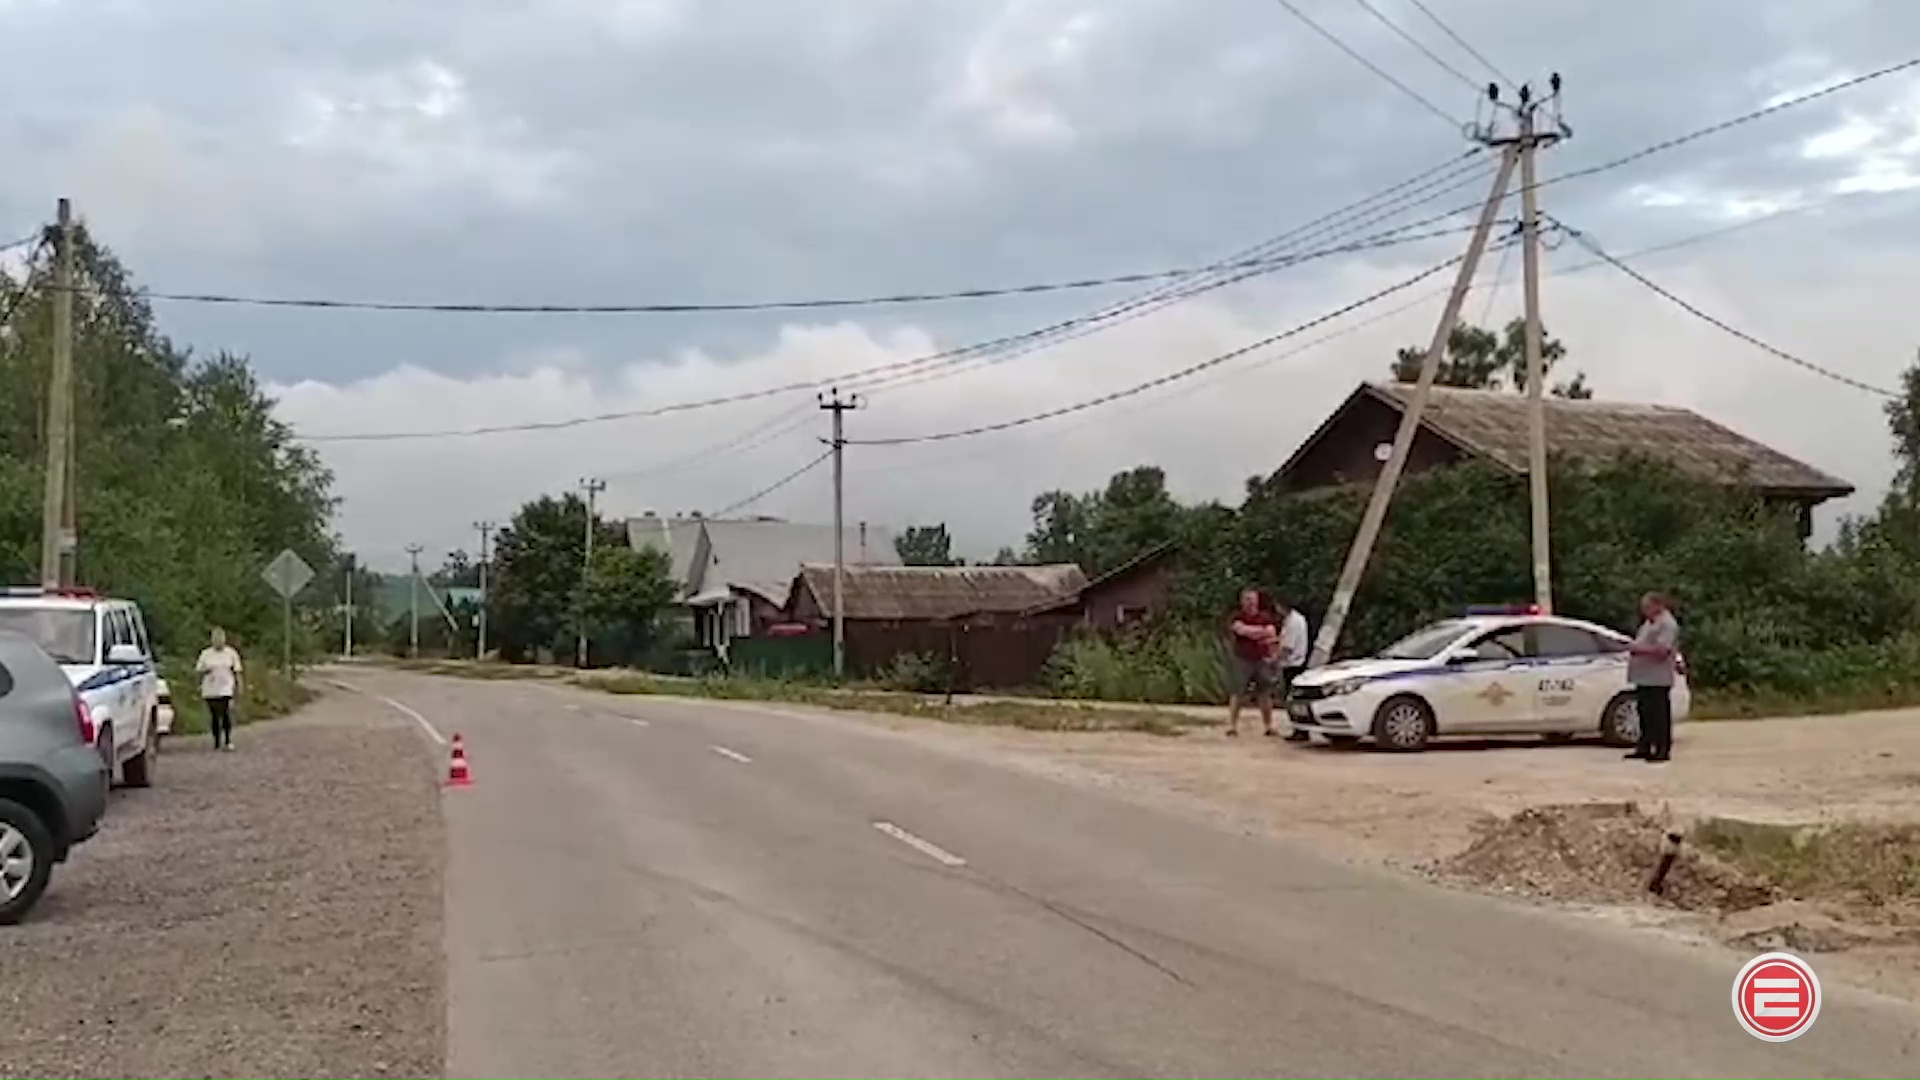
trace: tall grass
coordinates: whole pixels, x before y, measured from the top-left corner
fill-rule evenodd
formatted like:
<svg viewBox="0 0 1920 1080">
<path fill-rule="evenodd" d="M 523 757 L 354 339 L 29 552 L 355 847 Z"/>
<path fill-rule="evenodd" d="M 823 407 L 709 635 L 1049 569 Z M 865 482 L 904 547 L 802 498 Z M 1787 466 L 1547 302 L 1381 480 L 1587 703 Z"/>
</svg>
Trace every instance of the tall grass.
<svg viewBox="0 0 1920 1080">
<path fill-rule="evenodd" d="M 1113 638 L 1090 636 L 1069 638 L 1056 649 L 1047 665 L 1045 675 L 1048 686 L 1058 696 L 1075 699 L 1161 703 L 1218 704 L 1227 698 L 1224 674 L 1225 648 L 1214 629 L 1173 623 Z"/>
</svg>

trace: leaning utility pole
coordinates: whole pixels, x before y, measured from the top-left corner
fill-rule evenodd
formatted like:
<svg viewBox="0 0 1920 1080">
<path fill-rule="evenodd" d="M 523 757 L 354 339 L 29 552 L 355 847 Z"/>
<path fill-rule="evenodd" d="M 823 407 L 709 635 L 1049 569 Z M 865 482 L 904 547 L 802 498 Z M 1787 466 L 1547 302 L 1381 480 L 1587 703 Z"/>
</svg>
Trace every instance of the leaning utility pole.
<svg viewBox="0 0 1920 1080">
<path fill-rule="evenodd" d="M 580 483 L 586 494 L 586 520 L 581 584 L 577 605 L 577 650 L 576 667 L 584 669 L 588 666 L 589 646 L 587 627 L 587 590 L 590 579 L 594 542 L 597 522 L 596 511 L 596 500 L 598 493 L 606 489 L 606 482 L 597 478 L 583 478 Z"/>
<path fill-rule="evenodd" d="M 1404 408 L 1389 455 L 1383 465 L 1336 584 L 1335 591 L 1309 657 L 1309 666 L 1319 667 L 1328 661 L 1340 634 L 1418 430 L 1440 365 L 1486 245 L 1497 211 L 1506 192 L 1519 155 L 1516 146 L 1503 147 L 1499 167 L 1429 347 L 1423 355 L 1420 371 L 1410 399 Z"/>
<path fill-rule="evenodd" d="M 417 658 L 419 646 L 419 625 L 418 590 L 420 582 L 419 557 L 424 548 L 416 543 L 407 546 L 406 551 L 410 558 L 409 597 L 410 633 L 409 658 Z"/>
<path fill-rule="evenodd" d="M 47 231 L 53 250 L 51 362 L 48 386 L 41 565 L 41 585 L 49 589 L 72 583 L 77 543 L 74 508 L 73 447 L 74 389 L 72 346 L 72 287 L 73 283 L 71 210 L 69 201 L 63 197 L 57 203 L 56 224 Z"/>
<path fill-rule="evenodd" d="M 477 618 L 476 660 L 482 659 L 486 651 L 487 612 L 488 602 L 488 566 L 490 538 L 497 526 L 491 522 L 484 521 L 473 524 L 480 535 L 479 566 L 479 607 Z"/>
<path fill-rule="evenodd" d="M 844 413 L 862 406 L 862 399 L 856 394 L 843 399 L 835 387 L 829 394 L 819 396 L 820 409 L 831 412 L 832 432 L 830 442 L 832 456 L 834 555 L 832 634 L 834 674 L 837 681 L 845 677 L 844 572 L 845 568 L 844 535 Z"/>
</svg>

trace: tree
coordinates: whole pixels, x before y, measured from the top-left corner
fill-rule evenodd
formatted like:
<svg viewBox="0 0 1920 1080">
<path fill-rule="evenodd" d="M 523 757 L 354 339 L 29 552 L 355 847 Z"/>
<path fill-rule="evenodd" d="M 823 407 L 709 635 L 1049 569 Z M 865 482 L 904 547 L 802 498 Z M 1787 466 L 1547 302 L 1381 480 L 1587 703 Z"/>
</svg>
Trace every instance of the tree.
<svg viewBox="0 0 1920 1080">
<path fill-rule="evenodd" d="M 477 588 L 479 584 L 479 567 L 464 550 L 456 549 L 448 554 L 441 567 L 428 576 L 427 581 L 437 589 L 443 590 L 451 588 Z"/>
<path fill-rule="evenodd" d="M 592 659 L 620 664 L 636 664 L 656 641 L 656 617 L 675 599 L 668 556 L 654 548 L 637 550 L 625 544 L 596 546 L 586 584 L 584 608 L 590 629 Z"/>
<path fill-rule="evenodd" d="M 991 564 L 997 566 L 1008 566 L 1019 565 L 1021 561 L 1017 552 L 1010 546 L 1003 545 L 996 553 Z"/>
<path fill-rule="evenodd" d="M 897 553 L 904 564 L 911 566 L 952 566 L 960 564 L 951 554 L 951 539 L 944 522 L 927 526 L 909 526 L 895 538 L 894 545 Z"/>
<path fill-rule="evenodd" d="M 1179 538 L 1188 512 L 1166 490 L 1164 470 L 1153 466 L 1140 466 L 1114 475 L 1102 491 L 1078 495 L 1058 490 L 1038 495 L 1032 504 L 1034 526 L 1027 536 L 1026 560 L 1035 563 L 1077 563 L 1090 576 L 1112 570 L 1146 550 Z"/>
<path fill-rule="evenodd" d="M 1435 385 L 1472 389 L 1502 390 L 1508 383 L 1515 392 L 1526 391 L 1525 319 L 1514 319 L 1500 333 L 1463 323 L 1453 328 L 1435 378 Z M 1423 348 L 1411 346 L 1399 349 L 1392 370 L 1395 381 L 1409 384 L 1417 382 L 1425 353 Z M 1583 373 L 1577 373 L 1571 381 L 1550 387 L 1553 396 L 1571 399 L 1588 399 L 1593 396 Z M 1544 369 L 1551 374 L 1555 364 L 1567 355 L 1562 342 L 1546 335 L 1543 327 L 1541 355 Z"/>
<path fill-rule="evenodd" d="M 595 593 L 585 580 L 584 546 L 588 507 L 578 495 L 570 493 L 560 497 L 545 496 L 524 504 L 498 535 L 493 572 L 489 584 L 489 634 L 504 659 L 517 661 L 535 658 L 544 652 L 557 656 L 571 655 L 579 628 L 582 604 L 592 602 Z M 594 524 L 596 567 L 606 551 L 631 551 L 626 531 L 620 524 L 597 518 Z M 624 580 L 620 556 L 607 556 L 614 581 Z"/>
</svg>

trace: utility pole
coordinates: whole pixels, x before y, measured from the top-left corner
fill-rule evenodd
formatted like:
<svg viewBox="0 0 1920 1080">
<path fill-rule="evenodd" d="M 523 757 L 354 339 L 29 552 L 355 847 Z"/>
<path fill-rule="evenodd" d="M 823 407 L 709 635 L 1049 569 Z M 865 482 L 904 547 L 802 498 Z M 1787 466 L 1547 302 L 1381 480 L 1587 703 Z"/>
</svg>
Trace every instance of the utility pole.
<svg viewBox="0 0 1920 1080">
<path fill-rule="evenodd" d="M 409 597 L 410 629 L 409 656 L 417 659 L 419 647 L 419 625 L 418 590 L 420 582 L 419 557 L 424 548 L 418 543 L 407 545 L 406 551 L 410 558 Z"/>
<path fill-rule="evenodd" d="M 1553 613 L 1548 472 L 1544 402 L 1545 382 L 1539 288 L 1539 247 L 1536 163 L 1537 149 L 1560 141 L 1569 130 L 1556 114 L 1562 80 L 1557 73 L 1550 78 L 1551 93 L 1546 103 L 1557 105 L 1552 127 L 1544 129 L 1537 115 L 1541 103 L 1532 102 L 1530 87 L 1521 86 L 1518 133 L 1522 190 L 1523 287 L 1525 312 L 1524 342 L 1529 413 L 1529 482 L 1533 571 L 1536 605 L 1542 614 Z"/>
<path fill-rule="evenodd" d="M 480 535 L 479 566 L 479 607 L 477 618 L 476 660 L 483 658 L 486 651 L 487 612 L 489 599 L 488 594 L 488 566 L 490 537 L 497 527 L 495 523 L 483 521 L 473 524 Z"/>
<path fill-rule="evenodd" d="M 1409 402 L 1405 407 L 1388 457 L 1384 463 L 1339 576 L 1332 599 L 1313 646 L 1308 665 L 1315 668 L 1326 664 L 1337 642 L 1416 435 L 1442 359 L 1485 248 L 1491 228 L 1517 163 L 1517 146 L 1504 146 L 1493 184 L 1424 358 Z"/>
<path fill-rule="evenodd" d="M 353 655 L 353 625 L 354 619 L 353 596 L 353 585 L 355 566 L 355 556 L 349 552 L 345 557 L 344 610 L 344 657 L 350 660 Z"/>
<path fill-rule="evenodd" d="M 844 572 L 845 568 L 844 500 L 844 413 L 862 407 L 863 401 L 857 394 L 842 398 L 836 387 L 829 394 L 819 396 L 819 408 L 830 412 L 832 426 L 830 444 L 832 454 L 834 555 L 832 634 L 834 675 L 837 681 L 845 678 Z"/>
<path fill-rule="evenodd" d="M 597 521 L 596 501 L 598 493 L 606 489 L 606 482 L 597 478 L 583 478 L 580 483 L 586 494 L 586 520 L 581 585 L 577 607 L 577 668 L 585 669 L 588 665 L 589 645 L 586 621 L 587 589 L 589 581 Z"/>
<path fill-rule="evenodd" d="M 41 584 L 48 589 L 73 583 L 74 556 L 77 545 L 73 492 L 73 422 L 74 406 L 72 344 L 72 230 L 70 201 L 62 197 L 57 203 L 56 224 L 48 230 L 53 252 L 51 361 L 48 387 L 41 565 Z"/>
</svg>

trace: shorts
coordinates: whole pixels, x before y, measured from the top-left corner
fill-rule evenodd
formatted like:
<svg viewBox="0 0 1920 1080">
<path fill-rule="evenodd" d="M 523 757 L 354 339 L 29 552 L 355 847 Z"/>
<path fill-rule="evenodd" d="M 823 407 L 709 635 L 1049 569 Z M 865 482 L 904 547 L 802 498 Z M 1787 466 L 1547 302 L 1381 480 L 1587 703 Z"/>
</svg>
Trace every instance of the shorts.
<svg viewBox="0 0 1920 1080">
<path fill-rule="evenodd" d="M 1238 696 L 1249 694 L 1270 695 L 1279 681 L 1280 672 L 1276 662 L 1271 659 L 1252 660 L 1230 653 L 1227 663 L 1226 680 L 1229 693 Z"/>
</svg>

